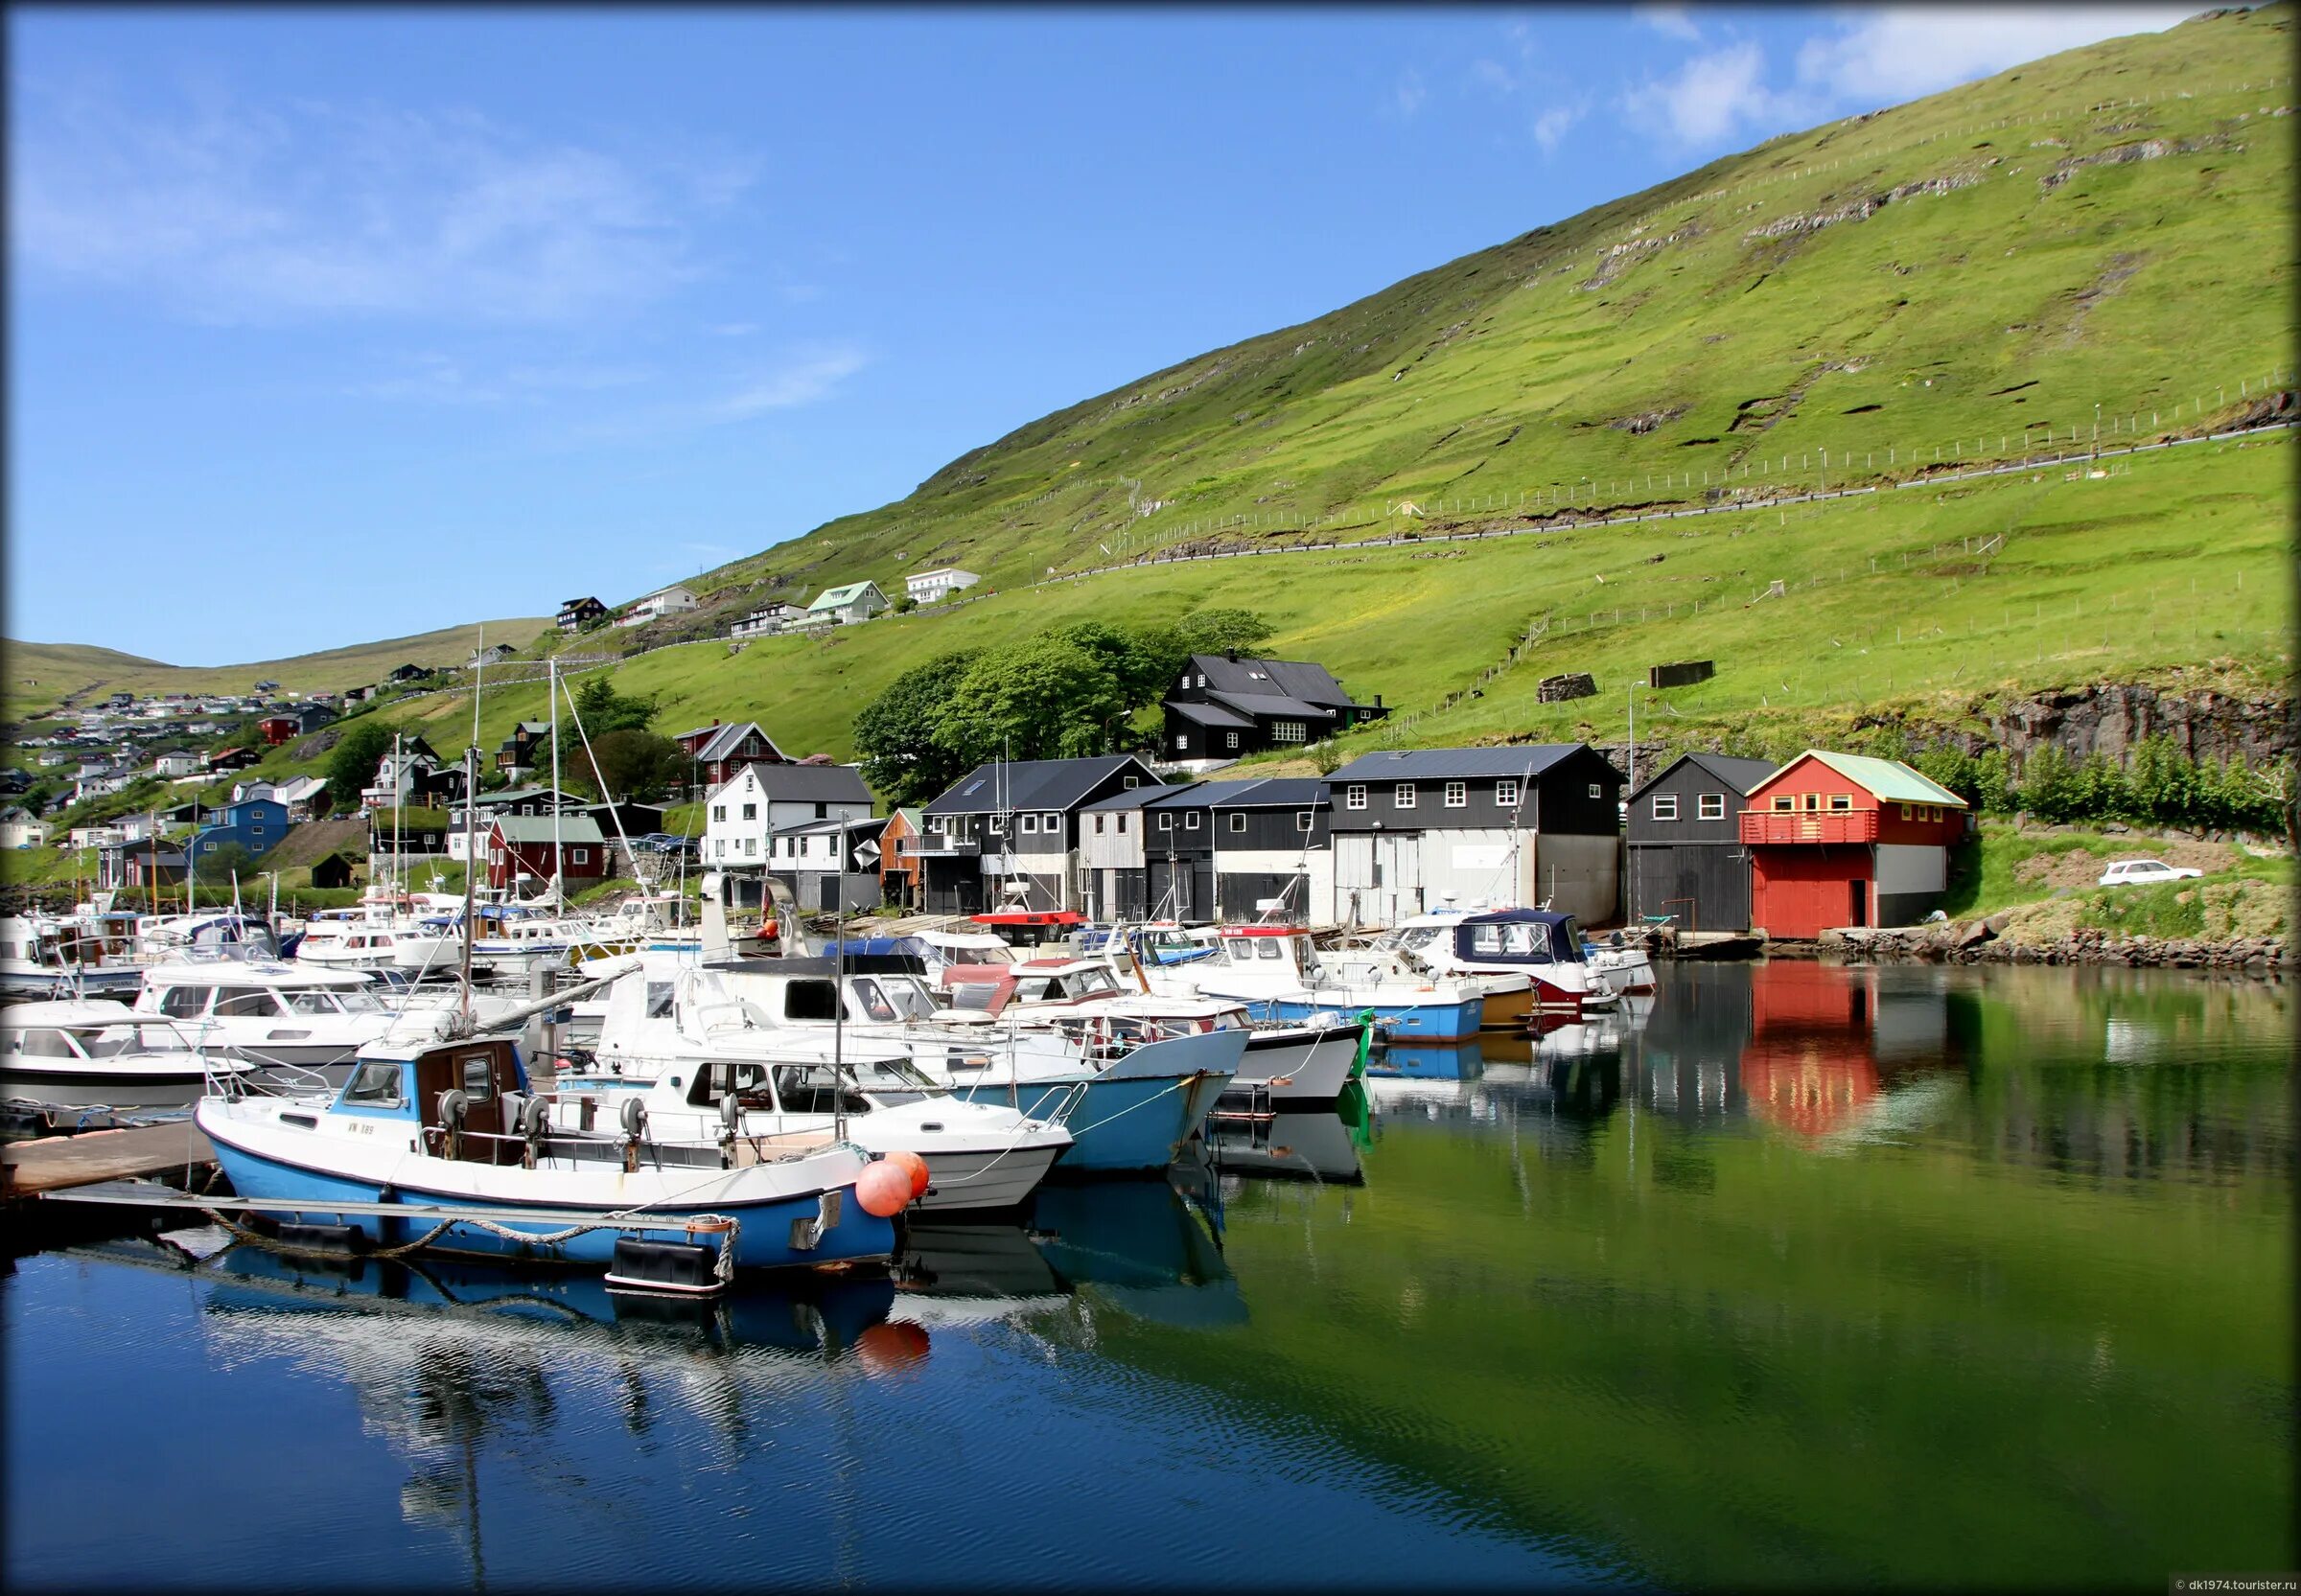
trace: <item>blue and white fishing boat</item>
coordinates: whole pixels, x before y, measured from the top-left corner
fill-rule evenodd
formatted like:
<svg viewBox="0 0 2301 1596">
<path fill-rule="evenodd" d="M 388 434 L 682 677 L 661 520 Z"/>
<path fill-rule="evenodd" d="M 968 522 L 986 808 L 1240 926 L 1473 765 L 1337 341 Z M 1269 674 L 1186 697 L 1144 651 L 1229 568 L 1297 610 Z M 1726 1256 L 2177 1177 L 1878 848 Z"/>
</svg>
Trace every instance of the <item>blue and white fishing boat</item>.
<svg viewBox="0 0 2301 1596">
<path fill-rule="evenodd" d="M 643 1104 L 633 1099 L 611 1128 L 572 1129 L 553 1123 L 532 1096 L 515 1046 L 505 1038 L 480 1037 L 405 1048 L 380 1042 L 364 1049 L 350 1080 L 332 1097 L 244 1097 L 225 1091 L 201 1099 L 193 1114 L 239 1197 L 292 1203 L 285 1217 L 357 1249 L 399 1249 L 598 1265 L 616 1263 L 619 1240 L 705 1249 L 721 1269 L 795 1267 L 889 1258 L 895 1244 L 892 1221 L 865 1212 L 854 1188 L 872 1159 L 860 1146 L 825 1134 L 777 1146 L 730 1135 L 713 1144 L 662 1141 L 650 1132 Z"/>
<path fill-rule="evenodd" d="M 1154 991 L 1234 999 L 1244 1004 L 1255 1018 L 1331 1027 L 1334 1016 L 1372 1009 L 1379 1025 L 1391 1035 L 1409 1040 L 1455 1039 L 1478 1034 L 1486 993 L 1474 983 L 1443 977 L 1387 976 L 1369 970 L 1340 971 L 1329 968 L 1304 931 L 1290 926 L 1222 926 L 1215 936 L 1220 955 L 1200 964 L 1148 968 L 1146 974 Z"/>
</svg>

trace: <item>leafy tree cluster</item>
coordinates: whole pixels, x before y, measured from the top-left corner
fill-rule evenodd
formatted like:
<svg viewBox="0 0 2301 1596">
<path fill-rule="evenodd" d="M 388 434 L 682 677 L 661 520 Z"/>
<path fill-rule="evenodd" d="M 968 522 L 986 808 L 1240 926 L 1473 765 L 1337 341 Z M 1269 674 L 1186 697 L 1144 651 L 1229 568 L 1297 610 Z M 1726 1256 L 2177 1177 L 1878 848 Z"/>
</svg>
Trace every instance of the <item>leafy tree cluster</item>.
<svg viewBox="0 0 2301 1596">
<path fill-rule="evenodd" d="M 901 675 L 857 715 L 853 732 L 867 782 L 895 804 L 916 803 L 930 798 L 975 766 L 992 758 L 1035 759 L 1086 756 L 1128 749 L 1144 742 L 1128 726 L 1137 710 L 1158 700 L 1190 655 L 1253 648 L 1273 635 L 1269 624 L 1249 611 L 1215 610 L 1197 613 L 1175 623 L 1127 626 L 1088 619 L 1008 645 L 948 653 Z"/>
<path fill-rule="evenodd" d="M 660 707 L 656 696 L 626 696 L 616 692 L 609 672 L 590 676 L 573 696 L 582 729 L 580 736 L 570 728 L 564 729 L 563 774 L 568 785 L 604 801 L 652 801 L 662 798 L 686 776 L 686 760 L 677 742 L 648 729 Z"/>
</svg>

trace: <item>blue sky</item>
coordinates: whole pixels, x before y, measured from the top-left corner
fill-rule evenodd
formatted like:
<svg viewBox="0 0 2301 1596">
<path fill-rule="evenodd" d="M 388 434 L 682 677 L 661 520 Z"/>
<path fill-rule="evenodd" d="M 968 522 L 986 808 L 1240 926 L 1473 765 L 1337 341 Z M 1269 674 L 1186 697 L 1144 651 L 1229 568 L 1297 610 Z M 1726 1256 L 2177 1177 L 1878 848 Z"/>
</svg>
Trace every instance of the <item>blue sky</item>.
<svg viewBox="0 0 2301 1596">
<path fill-rule="evenodd" d="M 905 493 L 949 459 L 1045 413 L 1211 348 L 1316 315 L 1413 273 L 1792 128 L 1924 94 L 2061 48 L 2174 23 L 2196 5 L 2115 8 L 873 11 L 12 10 L 10 15 L 8 636 L 104 644 L 185 664 L 258 659 L 551 607 L 587 591 L 614 603 Z"/>
</svg>

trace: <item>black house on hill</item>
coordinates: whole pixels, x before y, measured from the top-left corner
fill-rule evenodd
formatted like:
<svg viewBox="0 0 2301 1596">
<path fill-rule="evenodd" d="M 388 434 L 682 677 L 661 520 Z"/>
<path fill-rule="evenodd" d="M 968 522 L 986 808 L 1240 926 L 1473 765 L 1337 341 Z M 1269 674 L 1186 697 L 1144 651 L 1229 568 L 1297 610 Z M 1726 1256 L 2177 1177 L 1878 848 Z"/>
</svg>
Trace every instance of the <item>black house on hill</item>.
<svg viewBox="0 0 2301 1596">
<path fill-rule="evenodd" d="M 1161 755 L 1166 762 L 1198 770 L 1273 748 L 1298 747 L 1388 713 L 1377 695 L 1374 705 L 1357 705 L 1325 667 L 1313 662 L 1242 659 L 1229 655 L 1193 655 L 1165 701 Z"/>
<path fill-rule="evenodd" d="M 1670 764 L 1631 793 L 1626 807 L 1628 917 L 1672 914 L 1680 930 L 1747 930 L 1752 922 L 1751 856 L 1740 841 L 1738 818 L 1748 802 L 1747 794 L 1777 772 L 1772 762 L 1690 752 Z"/>
</svg>

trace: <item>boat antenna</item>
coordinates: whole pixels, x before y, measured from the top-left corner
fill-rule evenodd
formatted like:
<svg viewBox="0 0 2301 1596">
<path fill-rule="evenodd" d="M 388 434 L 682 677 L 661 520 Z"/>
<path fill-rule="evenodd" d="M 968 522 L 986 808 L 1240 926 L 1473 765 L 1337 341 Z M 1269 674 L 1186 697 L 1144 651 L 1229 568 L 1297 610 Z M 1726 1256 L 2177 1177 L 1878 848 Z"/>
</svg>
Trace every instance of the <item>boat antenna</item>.
<svg viewBox="0 0 2301 1596">
<path fill-rule="evenodd" d="M 587 760 L 599 787 L 599 795 L 609 814 L 626 859 L 632 861 L 635 878 L 638 874 L 637 853 L 622 826 L 617 800 L 606 788 L 605 775 L 593 752 L 570 688 L 562 681 L 559 685 L 567 700 L 569 715 L 573 721 Z M 643 879 L 640 883 L 643 889 L 646 885 Z"/>
</svg>

